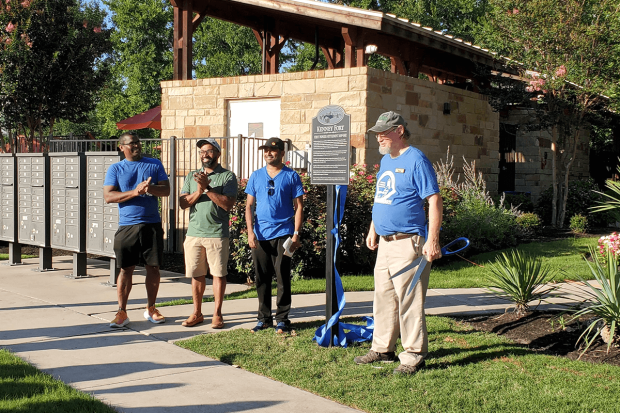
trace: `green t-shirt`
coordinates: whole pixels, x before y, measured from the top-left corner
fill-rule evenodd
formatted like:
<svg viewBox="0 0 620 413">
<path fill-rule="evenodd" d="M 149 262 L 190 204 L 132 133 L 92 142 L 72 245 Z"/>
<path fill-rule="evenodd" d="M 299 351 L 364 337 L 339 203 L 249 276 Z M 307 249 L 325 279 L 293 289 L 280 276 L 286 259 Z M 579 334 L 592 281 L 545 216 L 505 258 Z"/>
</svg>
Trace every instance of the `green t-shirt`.
<svg viewBox="0 0 620 413">
<path fill-rule="evenodd" d="M 210 238 L 229 238 L 229 213 L 222 208 L 216 205 L 206 194 L 202 194 L 198 201 L 190 209 L 190 220 L 187 233 L 187 236 Z M 208 176 L 210 180 L 210 185 L 213 191 L 220 194 L 232 197 L 237 197 L 237 180 L 234 173 L 219 165 Z M 197 184 L 194 180 L 193 174 L 201 169 L 188 173 L 180 194 L 189 194 L 194 193 L 197 189 Z"/>
</svg>

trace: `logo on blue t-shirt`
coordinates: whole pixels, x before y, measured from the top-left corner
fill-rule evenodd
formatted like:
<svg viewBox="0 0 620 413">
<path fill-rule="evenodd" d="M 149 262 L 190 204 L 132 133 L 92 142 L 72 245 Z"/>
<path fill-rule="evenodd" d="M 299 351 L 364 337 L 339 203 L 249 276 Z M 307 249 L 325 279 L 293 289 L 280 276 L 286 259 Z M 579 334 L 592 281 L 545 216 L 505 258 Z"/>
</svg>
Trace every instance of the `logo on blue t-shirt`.
<svg viewBox="0 0 620 413">
<path fill-rule="evenodd" d="M 396 182 L 394 174 L 392 171 L 385 171 L 380 177 L 377 181 L 377 189 L 375 197 L 375 202 L 388 205 L 392 204 L 392 200 L 390 199 L 393 195 L 397 193 L 395 186 L 395 182 Z"/>
</svg>

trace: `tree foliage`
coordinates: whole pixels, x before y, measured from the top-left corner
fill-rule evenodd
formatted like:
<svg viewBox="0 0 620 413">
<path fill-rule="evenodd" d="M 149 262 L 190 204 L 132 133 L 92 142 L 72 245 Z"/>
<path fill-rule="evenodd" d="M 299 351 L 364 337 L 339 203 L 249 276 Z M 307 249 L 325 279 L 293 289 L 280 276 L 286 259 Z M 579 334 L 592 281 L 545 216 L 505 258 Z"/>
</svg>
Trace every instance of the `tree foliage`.
<svg viewBox="0 0 620 413">
<path fill-rule="evenodd" d="M 499 77 L 494 80 L 495 88 L 490 88 L 492 98 L 490 103 L 498 109 L 503 109 L 506 105 L 515 104 L 533 108 L 532 121 L 528 127 L 550 128 L 552 133 L 552 148 L 553 203 L 552 224 L 560 227 L 564 224 L 570 170 L 576 157 L 580 133 L 587 127 L 589 115 L 614 105 L 614 100 L 604 95 L 614 89 L 620 80 L 620 3 L 616 0 L 491 0 L 488 18 L 478 33 L 478 41 L 490 49 L 510 58 L 506 64 L 519 73 L 521 79 L 517 82 Z"/>
<path fill-rule="evenodd" d="M 53 131 L 55 121 L 61 118 L 76 122 L 82 121 L 95 104 L 98 93 L 108 77 L 108 68 L 105 57 L 111 50 L 108 31 L 100 28 L 105 14 L 96 6 L 84 4 L 76 0 L 5 0 L 0 3 L 0 119 L 2 126 L 9 134 L 9 138 L 21 133 L 25 136 L 29 149 L 32 150 L 34 138 L 38 137 L 42 143 Z"/>
</svg>

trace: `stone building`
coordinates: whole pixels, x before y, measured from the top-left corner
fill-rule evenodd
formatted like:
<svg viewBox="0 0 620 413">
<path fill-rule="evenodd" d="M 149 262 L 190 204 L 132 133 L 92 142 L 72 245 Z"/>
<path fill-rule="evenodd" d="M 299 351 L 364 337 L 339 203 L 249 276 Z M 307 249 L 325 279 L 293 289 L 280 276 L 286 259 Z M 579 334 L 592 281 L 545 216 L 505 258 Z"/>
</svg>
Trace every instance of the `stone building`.
<svg viewBox="0 0 620 413">
<path fill-rule="evenodd" d="M 244 113 L 254 114 L 267 107 L 266 114 L 274 117 L 275 132 L 270 135 L 290 140 L 295 150 L 310 151 L 311 121 L 321 107 L 339 104 L 351 117 L 352 163 L 373 164 L 379 162 L 378 143 L 366 131 L 383 111 L 394 110 L 405 116 L 412 134 L 411 143 L 425 152 L 432 162 L 444 159 L 449 148 L 458 170 L 464 159 L 474 161 L 487 180 L 490 192 L 509 191 L 530 192 L 535 201 L 541 191 L 551 183 L 551 146 L 548 132 L 527 132 L 520 126 L 527 115 L 527 111 L 519 110 L 503 113 L 494 112 L 483 94 L 477 93 L 476 68 L 479 64 L 502 71 L 502 62 L 494 53 L 450 36 L 387 14 L 307 0 L 232 0 L 224 1 L 202 0 L 172 0 L 175 12 L 175 63 L 174 80 L 162 82 L 162 137 L 212 137 L 231 136 L 237 133 L 250 134 L 257 121 L 248 116 L 240 132 L 233 128 L 233 112 L 241 103 L 246 104 Z M 263 75 L 191 80 L 191 42 L 184 42 L 206 15 L 251 27 L 263 51 Z M 278 74 L 278 53 L 288 37 L 314 44 L 323 52 L 330 69 Z M 583 133 L 572 172 L 573 177 L 588 177 L 588 133 Z M 376 53 L 391 58 L 391 73 L 367 67 L 368 53 Z M 422 73 L 428 80 L 419 79 Z"/>
</svg>

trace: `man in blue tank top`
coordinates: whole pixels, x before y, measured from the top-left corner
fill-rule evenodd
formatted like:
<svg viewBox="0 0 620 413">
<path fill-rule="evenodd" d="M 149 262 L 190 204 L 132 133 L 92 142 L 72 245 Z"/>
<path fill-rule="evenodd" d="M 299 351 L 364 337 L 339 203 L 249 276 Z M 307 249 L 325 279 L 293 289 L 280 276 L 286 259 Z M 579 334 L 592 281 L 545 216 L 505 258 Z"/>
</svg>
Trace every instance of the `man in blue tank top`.
<svg viewBox="0 0 620 413">
<path fill-rule="evenodd" d="M 166 320 L 155 307 L 155 303 L 160 282 L 159 268 L 163 262 L 163 232 L 159 210 L 158 197 L 170 196 L 169 179 L 160 160 L 143 157 L 141 142 L 135 134 L 125 133 L 119 137 L 119 149 L 125 154 L 125 159 L 110 166 L 106 174 L 104 185 L 104 198 L 106 203 L 118 203 L 119 215 L 119 226 L 114 239 L 114 248 L 117 265 L 120 271 L 117 283 L 117 292 L 119 308 L 114 320 L 110 322 L 110 327 L 123 327 L 129 323 L 126 307 L 132 284 L 132 277 L 136 264 L 144 263 L 146 272 L 147 307 L 143 315 L 146 319 L 157 324 L 162 323 Z"/>
<path fill-rule="evenodd" d="M 371 349 L 366 355 L 354 358 L 357 364 L 395 361 L 396 342 L 400 333 L 404 351 L 398 355 L 401 363 L 394 371 L 395 374 L 412 374 L 424 367 L 424 360 L 428 351 L 428 342 L 424 310 L 424 306 L 431 265 L 427 265 L 411 295 L 406 293 L 417 270 L 417 265 L 391 280 L 390 277 L 408 266 L 422 254 L 430 262 L 441 257 L 439 234 L 442 218 L 442 202 L 434 170 L 428 158 L 419 150 L 409 145 L 408 140 L 410 133 L 402 116 L 391 111 L 381 115 L 375 125 L 368 131 L 376 133 L 380 153 L 384 155 L 377 177 L 377 184 L 371 224 L 366 242 L 369 249 L 378 251 L 374 273 L 375 289 L 373 308 L 375 327 Z M 425 200 L 428 201 L 428 234 L 424 208 Z"/>
</svg>

